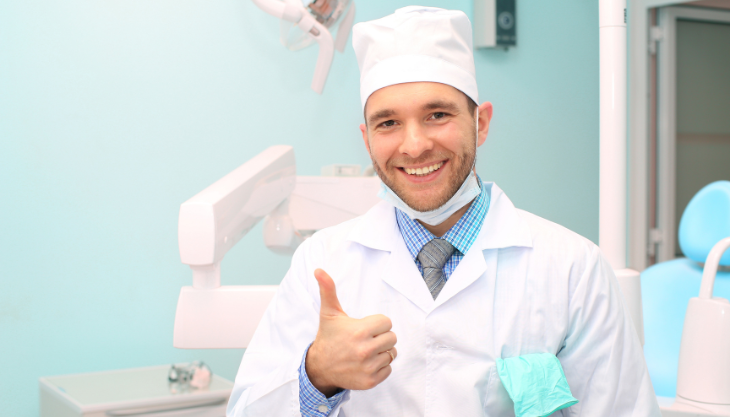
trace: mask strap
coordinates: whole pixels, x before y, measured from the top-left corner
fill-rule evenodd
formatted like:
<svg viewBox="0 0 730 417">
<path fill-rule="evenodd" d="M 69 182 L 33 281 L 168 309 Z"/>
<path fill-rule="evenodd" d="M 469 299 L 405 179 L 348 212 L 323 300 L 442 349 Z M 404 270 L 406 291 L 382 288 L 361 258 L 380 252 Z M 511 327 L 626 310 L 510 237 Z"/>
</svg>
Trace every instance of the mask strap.
<svg viewBox="0 0 730 417">
<path fill-rule="evenodd" d="M 479 120 L 479 109 L 477 106 L 476 111 L 476 132 L 475 137 L 476 135 L 475 142 L 475 150 L 478 146 L 478 138 Z"/>
<path fill-rule="evenodd" d="M 478 141 L 479 133 L 478 135 L 479 123 L 479 109 L 477 106 L 476 111 L 476 117 L 475 142 L 475 155 L 476 153 L 478 148 Z M 472 168 L 472 172 L 475 167 L 476 163 L 476 154 L 475 156 L 474 161 Z"/>
</svg>

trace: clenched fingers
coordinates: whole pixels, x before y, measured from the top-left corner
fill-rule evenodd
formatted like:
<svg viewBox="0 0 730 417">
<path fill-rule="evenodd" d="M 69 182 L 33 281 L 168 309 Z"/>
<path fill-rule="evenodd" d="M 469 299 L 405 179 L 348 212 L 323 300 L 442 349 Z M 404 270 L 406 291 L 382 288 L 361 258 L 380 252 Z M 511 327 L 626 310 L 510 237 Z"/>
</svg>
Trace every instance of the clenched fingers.
<svg viewBox="0 0 730 417">
<path fill-rule="evenodd" d="M 381 314 L 369 316 L 361 319 L 366 325 L 369 331 L 371 336 L 376 336 L 386 332 L 390 331 L 392 327 L 392 322 L 388 317 Z"/>
<path fill-rule="evenodd" d="M 394 332 L 389 331 L 373 337 L 373 346 L 376 352 L 383 352 L 390 349 L 394 347 L 397 342 L 397 338 Z"/>
</svg>

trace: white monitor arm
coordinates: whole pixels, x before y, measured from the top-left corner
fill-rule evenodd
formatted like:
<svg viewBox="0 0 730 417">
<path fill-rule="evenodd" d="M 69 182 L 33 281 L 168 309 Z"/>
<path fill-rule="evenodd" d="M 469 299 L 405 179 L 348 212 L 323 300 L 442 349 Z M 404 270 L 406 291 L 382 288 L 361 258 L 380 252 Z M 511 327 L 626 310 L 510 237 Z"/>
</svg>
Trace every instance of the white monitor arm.
<svg viewBox="0 0 730 417">
<path fill-rule="evenodd" d="M 293 149 L 289 146 L 273 146 L 242 165 L 181 205 L 178 230 L 179 246 L 182 262 L 190 266 L 193 273 L 193 285 L 181 288 L 176 312 L 173 345 L 178 348 L 245 348 L 278 286 L 221 286 L 220 263 L 227 252 L 260 220 L 264 219 L 264 241 L 267 247 L 277 253 L 291 254 L 302 241 L 317 230 L 343 222 L 364 213 L 378 201 L 376 194 L 380 184 L 378 177 L 297 177 Z"/>
<path fill-rule="evenodd" d="M 296 168 L 293 148 L 289 146 L 273 146 L 222 178 L 181 205 L 179 216 L 178 234 L 179 248 L 182 262 L 190 266 L 193 272 L 193 287 L 201 289 L 213 289 L 220 286 L 220 263 L 226 253 L 261 219 L 285 201 L 295 187 L 296 175 Z"/>
</svg>

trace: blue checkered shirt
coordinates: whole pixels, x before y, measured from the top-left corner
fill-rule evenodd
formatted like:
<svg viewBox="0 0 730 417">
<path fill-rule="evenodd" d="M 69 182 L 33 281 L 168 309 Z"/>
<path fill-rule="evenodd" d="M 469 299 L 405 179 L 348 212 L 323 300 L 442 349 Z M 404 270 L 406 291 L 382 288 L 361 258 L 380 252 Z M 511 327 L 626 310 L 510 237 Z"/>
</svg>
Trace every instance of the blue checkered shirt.
<svg viewBox="0 0 730 417">
<path fill-rule="evenodd" d="M 474 242 L 480 230 L 489 206 L 489 194 L 482 191 L 476 198 L 470 207 L 457 223 L 448 230 L 441 238 L 450 243 L 456 249 L 444 266 L 443 270 L 445 279 L 448 280 L 451 275 Z M 418 268 L 419 272 L 423 273 L 421 264 L 417 257 L 423 246 L 436 237 L 416 221 L 400 210 L 396 208 L 396 219 L 407 248 Z M 482 184 L 481 179 L 478 178 L 479 184 Z"/>
<path fill-rule="evenodd" d="M 441 238 L 446 240 L 456 249 L 443 268 L 445 278 L 447 281 L 474 242 L 480 230 L 489 207 L 489 194 L 482 191 L 475 199 L 469 209 L 449 231 Z M 309 346 L 304 353 L 299 370 L 300 402 L 300 413 L 306 417 L 326 417 L 342 400 L 347 390 L 338 393 L 328 399 L 312 385 L 306 373 L 305 364 L 306 357 Z M 422 275 L 422 267 L 417 257 L 424 245 L 436 237 L 415 220 L 409 218 L 407 214 L 396 208 L 396 220 L 407 248 Z M 477 181 L 482 184 L 481 179 Z"/>
</svg>

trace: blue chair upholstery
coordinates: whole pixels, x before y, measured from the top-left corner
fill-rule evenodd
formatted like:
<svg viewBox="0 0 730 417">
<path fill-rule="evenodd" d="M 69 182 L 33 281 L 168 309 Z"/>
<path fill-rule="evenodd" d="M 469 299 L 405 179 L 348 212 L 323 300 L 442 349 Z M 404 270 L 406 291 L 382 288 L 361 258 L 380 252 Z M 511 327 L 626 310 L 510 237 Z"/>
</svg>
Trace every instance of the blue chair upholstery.
<svg viewBox="0 0 730 417">
<path fill-rule="evenodd" d="M 698 296 L 701 281 L 703 264 L 712 247 L 722 238 L 730 236 L 730 181 L 718 181 L 708 185 L 698 192 L 688 205 L 680 221 L 679 234 L 680 247 L 687 258 L 681 258 L 658 264 L 646 269 L 641 275 L 642 296 L 645 336 L 644 354 L 656 394 L 660 396 L 675 397 L 680 344 L 686 309 L 690 298 Z M 716 277 L 713 296 L 730 299 L 730 272 L 719 271 Z M 730 253 L 726 253 L 721 260 L 721 265 L 730 265 Z"/>
<path fill-rule="evenodd" d="M 693 197 L 684 212 L 680 222 L 678 231 L 679 243 L 684 255 L 697 262 L 704 263 L 712 247 L 723 238 L 730 236 L 730 181 L 717 181 L 706 186 Z M 730 251 L 726 251 L 719 264 L 726 266 L 730 265 Z"/>
</svg>

